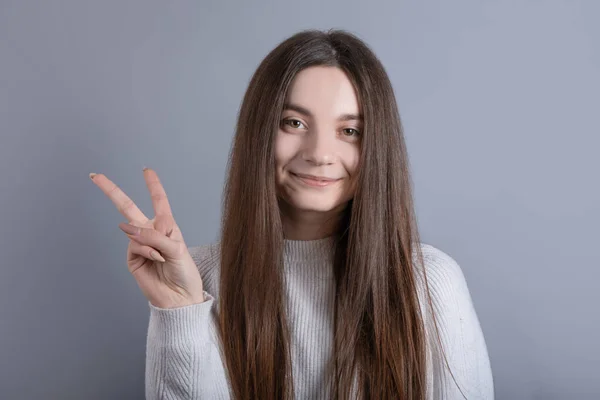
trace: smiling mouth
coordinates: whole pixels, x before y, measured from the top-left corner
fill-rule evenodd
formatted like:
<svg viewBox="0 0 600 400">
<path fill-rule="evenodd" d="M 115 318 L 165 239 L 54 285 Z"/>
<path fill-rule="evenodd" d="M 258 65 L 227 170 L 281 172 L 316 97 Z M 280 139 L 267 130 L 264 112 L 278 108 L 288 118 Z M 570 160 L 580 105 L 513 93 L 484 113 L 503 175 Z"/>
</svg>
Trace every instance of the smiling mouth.
<svg viewBox="0 0 600 400">
<path fill-rule="evenodd" d="M 331 185 L 341 180 L 341 178 L 337 179 L 324 178 L 316 177 L 308 175 L 298 174 L 290 172 L 290 174 L 303 183 L 310 186 L 315 187 L 323 187 Z"/>
</svg>

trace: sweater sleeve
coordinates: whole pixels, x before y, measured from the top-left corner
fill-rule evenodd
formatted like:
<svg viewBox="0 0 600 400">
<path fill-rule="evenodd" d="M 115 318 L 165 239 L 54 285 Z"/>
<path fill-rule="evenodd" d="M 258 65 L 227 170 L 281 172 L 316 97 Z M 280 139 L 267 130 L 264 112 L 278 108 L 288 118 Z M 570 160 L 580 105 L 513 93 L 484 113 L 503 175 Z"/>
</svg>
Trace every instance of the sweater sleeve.
<svg viewBox="0 0 600 400">
<path fill-rule="evenodd" d="M 204 290 L 205 302 L 183 307 L 168 309 L 159 308 L 149 303 L 150 315 L 146 349 L 145 394 L 147 400 L 162 399 L 229 399 L 224 371 L 215 335 L 216 322 L 212 309 L 216 299 Z"/>
<path fill-rule="evenodd" d="M 460 267 L 454 259 L 442 251 L 430 246 L 423 256 L 429 265 L 427 272 L 434 310 L 436 314 L 440 337 L 450 369 L 456 380 L 456 383 L 448 371 L 441 353 L 436 349 L 433 353 L 438 365 L 434 370 L 434 398 L 480 400 L 494 400 L 494 392 L 492 372 L 486 344 L 481 326 L 474 307 L 464 275 Z"/>
</svg>

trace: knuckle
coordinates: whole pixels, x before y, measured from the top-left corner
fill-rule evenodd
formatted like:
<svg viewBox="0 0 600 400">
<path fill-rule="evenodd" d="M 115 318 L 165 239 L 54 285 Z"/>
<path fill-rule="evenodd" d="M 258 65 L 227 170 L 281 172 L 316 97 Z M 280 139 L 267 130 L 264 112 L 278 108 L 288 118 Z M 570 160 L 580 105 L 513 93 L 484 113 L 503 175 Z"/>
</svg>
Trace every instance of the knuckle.
<svg viewBox="0 0 600 400">
<path fill-rule="evenodd" d="M 141 228 L 140 235 L 143 236 L 148 239 L 152 239 L 156 237 L 157 232 L 155 229 L 147 228 Z"/>
<path fill-rule="evenodd" d="M 107 192 L 109 195 L 118 190 L 119 189 L 117 185 L 113 183 L 107 191 Z"/>
<path fill-rule="evenodd" d="M 167 197 L 163 194 L 161 193 L 158 193 L 151 195 L 151 199 L 155 201 L 163 199 Z"/>
<path fill-rule="evenodd" d="M 127 200 L 121 205 L 121 206 L 119 210 L 121 212 L 123 212 L 132 207 L 133 207 L 134 203 L 131 199 Z"/>
</svg>

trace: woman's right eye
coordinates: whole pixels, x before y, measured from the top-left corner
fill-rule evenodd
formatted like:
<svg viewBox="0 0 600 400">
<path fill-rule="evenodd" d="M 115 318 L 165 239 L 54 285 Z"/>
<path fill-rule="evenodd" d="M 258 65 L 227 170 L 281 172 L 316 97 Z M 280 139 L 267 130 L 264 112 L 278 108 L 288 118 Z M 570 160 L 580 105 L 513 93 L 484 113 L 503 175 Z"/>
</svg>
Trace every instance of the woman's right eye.
<svg viewBox="0 0 600 400">
<path fill-rule="evenodd" d="M 296 119 L 286 119 L 288 120 L 284 120 L 283 123 L 291 126 L 294 128 L 299 128 L 299 126 L 295 123 L 302 125 L 303 125 L 302 122 Z"/>
</svg>

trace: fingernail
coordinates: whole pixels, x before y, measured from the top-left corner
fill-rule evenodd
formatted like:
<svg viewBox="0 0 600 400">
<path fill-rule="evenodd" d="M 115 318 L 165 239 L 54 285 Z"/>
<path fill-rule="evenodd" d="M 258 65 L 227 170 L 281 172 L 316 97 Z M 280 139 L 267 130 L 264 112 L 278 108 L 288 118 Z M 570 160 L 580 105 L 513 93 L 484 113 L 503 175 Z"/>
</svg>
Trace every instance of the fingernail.
<svg viewBox="0 0 600 400">
<path fill-rule="evenodd" d="M 156 261 L 166 262 L 166 260 L 157 252 L 153 250 L 150 254 L 153 259 L 158 260 Z"/>
<path fill-rule="evenodd" d="M 148 168 L 149 167 L 145 167 L 144 166 L 143 171 L 146 171 Z"/>
<path fill-rule="evenodd" d="M 90 173 L 89 175 L 90 179 L 94 180 L 92 179 L 98 174 L 94 173 Z"/>
<path fill-rule="evenodd" d="M 134 235 L 138 235 L 140 232 L 140 228 L 126 223 L 121 223 L 118 227 L 126 233 Z"/>
</svg>

